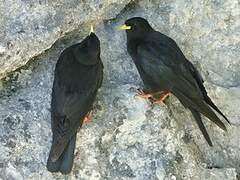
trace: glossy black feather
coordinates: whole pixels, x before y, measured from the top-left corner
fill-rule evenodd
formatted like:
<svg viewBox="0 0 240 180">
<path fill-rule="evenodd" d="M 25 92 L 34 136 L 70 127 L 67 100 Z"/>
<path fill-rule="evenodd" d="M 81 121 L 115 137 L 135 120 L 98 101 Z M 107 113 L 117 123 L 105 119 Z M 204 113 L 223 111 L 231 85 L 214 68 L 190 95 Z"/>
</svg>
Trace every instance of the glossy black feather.
<svg viewBox="0 0 240 180">
<path fill-rule="evenodd" d="M 174 40 L 163 34 L 154 30 L 145 19 L 137 17 L 128 20 L 124 23 L 132 28 L 130 30 L 126 30 L 127 34 L 127 45 L 128 51 L 132 58 L 144 83 L 145 91 L 150 92 L 169 91 L 176 96 L 185 107 L 190 109 L 200 128 L 209 144 L 212 145 L 209 137 L 199 115 L 202 114 L 218 125 L 221 129 L 226 130 L 226 126 L 222 122 L 215 114 L 211 107 L 221 115 L 229 122 L 225 115 L 219 110 L 209 97 L 203 84 L 203 80 L 200 74 L 190 61 L 188 61 Z"/>
<path fill-rule="evenodd" d="M 73 165 L 74 155 L 75 146 L 76 140 L 76 133 L 71 139 L 69 143 L 67 145 L 64 151 L 60 157 L 55 161 L 53 162 L 49 157 L 47 164 L 47 169 L 51 172 L 58 172 L 58 171 L 62 173 L 62 174 L 66 174 L 70 173 Z"/>
<path fill-rule="evenodd" d="M 52 92 L 51 111 L 52 125 L 53 139 L 52 144 L 47 165 L 48 170 L 54 172 L 60 171 L 65 174 L 70 172 L 72 167 L 73 161 L 76 137 L 77 130 L 82 124 L 85 116 L 92 108 L 93 103 L 97 94 L 97 92 L 101 85 L 103 76 L 103 65 L 100 58 L 100 42 L 95 34 L 92 33 L 84 39 L 81 43 L 73 45 L 62 52 L 56 65 Z"/>
<path fill-rule="evenodd" d="M 209 145 L 209 146 L 213 146 L 212 142 L 206 129 L 202 121 L 200 113 L 193 109 L 190 109 L 190 112 L 191 110 L 193 116 L 196 121 L 196 122 L 204 137 Z"/>
</svg>

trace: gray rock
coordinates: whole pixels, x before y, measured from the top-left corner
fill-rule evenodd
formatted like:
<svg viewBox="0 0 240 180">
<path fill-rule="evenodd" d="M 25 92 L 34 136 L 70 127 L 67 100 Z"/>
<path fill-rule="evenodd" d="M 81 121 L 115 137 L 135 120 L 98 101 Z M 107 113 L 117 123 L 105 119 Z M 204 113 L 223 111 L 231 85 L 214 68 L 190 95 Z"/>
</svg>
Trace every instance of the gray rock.
<svg viewBox="0 0 240 180">
<path fill-rule="evenodd" d="M 0 47 L 0 64 L 1 68 L 0 73 L 0 78 L 3 78 L 8 73 L 24 65 L 32 58 L 42 53 L 46 50 L 50 48 L 55 41 L 62 37 L 67 33 L 72 31 L 78 29 L 86 33 L 86 29 L 81 28 L 81 24 L 87 24 L 90 28 L 90 23 L 97 25 L 100 22 L 105 19 L 110 19 L 115 17 L 124 7 L 130 0 L 104 0 L 100 1 L 94 0 L 91 1 L 79 0 L 80 1 L 72 0 L 67 1 L 63 0 L 54 1 L 42 0 L 33 1 L 35 0 L 9 0 L 11 1 L 0 0 L 0 40 L 1 38 Z"/>
<path fill-rule="evenodd" d="M 9 71 L 26 63 L 33 54 L 37 55 L 52 45 L 55 40 L 59 39 L 50 49 L 32 60 L 28 65 L 14 72 L 1 82 L 0 101 L 0 155 L 0 179 L 117 179 L 136 179 L 140 180 L 151 179 L 200 179 L 236 179 L 240 172 L 239 140 L 240 108 L 239 40 L 239 4 L 235 0 L 205 2 L 185 1 L 160 1 L 154 0 L 150 1 L 138 0 L 126 5 L 127 1 L 122 4 L 118 1 L 104 1 L 102 8 L 98 9 L 100 2 L 78 3 L 76 1 L 52 3 L 48 1 L 41 1 L 43 5 L 36 5 L 39 1 L 16 1 L 7 8 L 14 8 L 12 19 L 26 22 L 20 18 L 16 18 L 17 14 L 24 17 L 27 13 L 31 22 L 39 24 L 43 23 L 47 24 L 36 37 L 24 32 L 26 38 L 19 40 L 23 59 L 18 59 L 17 55 L 13 53 L 15 46 L 9 49 L 5 46 L 0 46 L 0 51 L 10 55 L 9 60 L 4 62 Z M 155 28 L 176 40 L 186 56 L 193 62 L 204 75 L 206 88 L 216 104 L 229 118 L 233 125 L 228 127 L 228 133 L 225 133 L 206 119 L 204 121 L 214 144 L 212 148 L 208 146 L 189 112 L 173 97 L 169 98 L 167 107 L 152 105 L 144 100 L 134 97 L 137 88 L 142 85 L 135 67 L 126 51 L 126 40 L 125 33 L 116 31 L 116 27 L 132 16 L 142 16 L 148 19 Z M 51 142 L 50 117 L 50 101 L 54 67 L 61 51 L 69 45 L 82 40 L 87 33 L 91 20 L 96 26 L 96 32 L 101 41 L 102 57 L 105 75 L 103 84 L 94 107 L 94 117 L 91 123 L 85 125 L 78 134 L 74 166 L 71 175 L 51 174 L 45 168 Z M 57 19 L 54 24 L 43 19 L 39 21 L 39 14 L 44 14 Z M 89 6 L 97 9 L 97 13 L 91 16 Z M 61 27 L 63 35 L 55 35 L 57 27 Z M 12 22 L 10 16 L 3 15 L 7 20 L 1 19 L 0 21 Z M 31 32 L 32 25 L 26 23 L 24 27 Z M 13 32 L 6 37 L 15 39 L 17 35 Z M 83 11 L 87 13 L 81 20 L 77 20 Z M 6 1 L 1 1 L 0 8 L 4 10 L 3 6 Z M 74 18 L 73 25 L 65 23 Z M 29 47 L 29 42 L 33 43 L 35 48 Z M 73 9 L 77 14 L 68 14 Z M 14 31 L 19 26 L 14 26 Z"/>
</svg>

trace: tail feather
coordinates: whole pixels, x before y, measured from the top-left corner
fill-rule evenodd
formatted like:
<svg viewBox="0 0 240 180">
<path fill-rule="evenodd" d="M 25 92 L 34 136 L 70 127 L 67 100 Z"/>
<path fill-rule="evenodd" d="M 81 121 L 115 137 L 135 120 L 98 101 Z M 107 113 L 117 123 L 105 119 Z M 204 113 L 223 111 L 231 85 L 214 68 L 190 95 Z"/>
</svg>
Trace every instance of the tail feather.
<svg viewBox="0 0 240 180">
<path fill-rule="evenodd" d="M 201 100 L 196 100 L 194 101 L 188 97 L 183 93 L 179 90 L 178 89 L 174 89 L 174 94 L 180 101 L 185 107 L 191 108 L 197 110 L 197 111 L 205 116 L 212 121 L 218 126 L 225 131 L 227 131 L 226 126 L 224 124 L 217 116 L 214 112 L 208 105 L 205 101 Z"/>
<path fill-rule="evenodd" d="M 230 122 L 227 118 L 218 108 L 212 101 L 208 95 L 205 95 L 204 98 L 206 103 L 209 105 L 217 112 L 230 124 Z"/>
<path fill-rule="evenodd" d="M 67 174 L 71 172 L 73 164 L 74 157 L 74 153 L 76 140 L 76 135 L 74 135 L 69 143 L 68 148 L 67 148 L 65 153 L 64 154 L 62 163 L 60 168 L 60 172 L 64 174 Z"/>
<path fill-rule="evenodd" d="M 227 131 L 227 129 L 225 125 L 218 117 L 210 107 L 204 102 L 200 105 L 200 112 L 205 116 L 212 121 L 222 129 L 225 131 Z"/>
<path fill-rule="evenodd" d="M 201 90 L 202 93 L 204 97 L 205 102 L 209 105 L 217 112 L 230 124 L 230 122 L 227 118 L 218 108 L 213 102 L 209 96 L 208 97 L 207 92 L 203 84 L 204 82 L 202 77 L 198 70 L 195 68 L 191 62 L 187 60 L 187 65 L 189 66 L 189 70 L 190 69 L 193 76 L 197 82 L 198 85 Z"/>
<path fill-rule="evenodd" d="M 196 120 L 197 124 L 203 135 L 205 139 L 209 145 L 209 146 L 213 146 L 212 142 L 206 129 L 202 121 L 200 113 L 193 109 L 190 109 L 190 111 L 191 111 L 193 115 L 195 120 Z"/>
<path fill-rule="evenodd" d="M 73 164 L 74 157 L 74 153 L 76 140 L 76 133 L 71 139 L 61 155 L 57 160 L 53 162 L 52 159 L 51 154 L 50 154 L 48 159 L 47 166 L 48 171 L 53 172 L 61 172 L 63 174 L 67 174 L 71 172 Z"/>
</svg>

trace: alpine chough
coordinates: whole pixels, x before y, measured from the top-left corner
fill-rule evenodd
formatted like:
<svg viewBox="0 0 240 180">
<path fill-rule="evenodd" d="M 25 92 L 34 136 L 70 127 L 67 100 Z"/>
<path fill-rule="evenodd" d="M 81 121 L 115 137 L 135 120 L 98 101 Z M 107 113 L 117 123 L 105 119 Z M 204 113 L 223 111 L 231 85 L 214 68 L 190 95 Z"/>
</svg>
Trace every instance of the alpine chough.
<svg viewBox="0 0 240 180">
<path fill-rule="evenodd" d="M 203 84 L 204 82 L 202 77 L 199 72 L 190 61 L 188 61 L 174 40 L 167 36 L 153 29 L 145 18 L 135 17 L 126 21 L 124 25 L 119 28 L 122 30 L 126 30 L 127 38 L 127 49 L 135 64 L 142 80 L 144 84 L 144 90 L 139 90 L 138 95 L 144 98 L 150 99 L 151 101 L 163 104 L 165 99 L 170 93 L 176 96 L 183 105 L 190 110 L 205 138 L 209 145 L 212 146 L 212 143 L 201 118 L 201 114 L 205 116 L 226 132 L 226 127 L 222 121 L 218 117 L 213 110 L 217 112 L 230 124 L 229 120 L 226 117 L 216 106 L 207 94 L 207 92 Z"/>
<path fill-rule="evenodd" d="M 92 106 L 98 91 L 102 83 L 103 75 L 103 65 L 100 56 L 100 42 L 97 36 L 93 32 L 92 26 L 91 28 L 91 32 L 82 42 L 71 46 L 65 49 L 61 54 L 56 65 L 52 90 L 51 111 L 51 122 L 53 136 L 52 145 L 47 164 L 47 169 L 51 172 L 60 172 L 64 174 L 70 173 L 73 165 L 74 153 L 77 132 L 84 122 L 90 120 Z"/>
</svg>

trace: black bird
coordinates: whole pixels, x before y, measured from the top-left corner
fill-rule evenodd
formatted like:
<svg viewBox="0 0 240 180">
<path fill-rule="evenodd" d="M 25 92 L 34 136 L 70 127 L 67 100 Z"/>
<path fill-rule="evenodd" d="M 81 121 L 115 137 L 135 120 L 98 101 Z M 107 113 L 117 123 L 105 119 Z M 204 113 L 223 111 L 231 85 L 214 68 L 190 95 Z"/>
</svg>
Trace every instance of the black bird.
<svg viewBox="0 0 240 180">
<path fill-rule="evenodd" d="M 163 103 L 165 98 L 171 93 L 176 96 L 183 105 L 185 107 L 189 109 L 193 115 L 208 144 L 212 147 L 212 143 L 201 118 L 201 114 L 205 116 L 226 132 L 226 127 L 222 121 L 218 117 L 213 110 L 213 109 L 221 115 L 230 124 L 229 120 L 226 117 L 216 106 L 209 97 L 203 84 L 204 82 L 200 74 L 190 61 L 188 61 L 174 40 L 167 36 L 157 31 L 155 31 L 145 19 L 140 17 L 134 17 L 126 21 L 124 25 L 119 28 L 122 30 L 126 30 L 127 38 L 127 49 L 137 68 L 144 85 L 145 90 L 139 90 L 139 96 L 149 99 L 155 102 Z"/>
<path fill-rule="evenodd" d="M 47 164 L 47 169 L 51 172 L 60 172 L 64 174 L 70 173 L 73 165 L 74 153 L 77 132 L 84 122 L 90 120 L 92 106 L 98 91 L 102 83 L 103 75 L 103 65 L 100 56 L 100 42 L 97 36 L 92 31 L 82 42 L 71 46 L 65 49 L 61 54 L 55 68 L 55 76 L 52 90 L 51 111 L 51 121 L 53 137 L 52 145 Z"/>
</svg>

